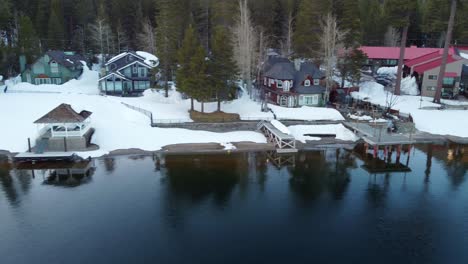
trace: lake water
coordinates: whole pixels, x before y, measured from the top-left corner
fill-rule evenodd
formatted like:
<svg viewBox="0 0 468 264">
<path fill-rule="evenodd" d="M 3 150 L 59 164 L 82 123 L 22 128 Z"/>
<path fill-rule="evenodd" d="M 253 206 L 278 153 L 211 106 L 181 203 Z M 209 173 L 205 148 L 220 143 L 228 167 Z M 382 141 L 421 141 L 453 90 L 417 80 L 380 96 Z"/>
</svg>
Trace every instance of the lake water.
<svg viewBox="0 0 468 264">
<path fill-rule="evenodd" d="M 0 263 L 302 263 L 468 263 L 468 149 L 458 146 L 421 145 L 402 155 L 397 164 L 394 152 L 390 162 L 374 159 L 358 151 L 348 151 L 343 149 L 303 152 L 293 156 L 279 157 L 265 153 L 251 153 L 216 155 L 189 155 L 167 156 L 159 159 L 149 156 L 125 156 L 98 159 L 77 168 L 52 170 L 49 165 L 33 171 L 27 167 L 22 170 L 10 170 L 6 165 L 0 166 Z"/>
</svg>

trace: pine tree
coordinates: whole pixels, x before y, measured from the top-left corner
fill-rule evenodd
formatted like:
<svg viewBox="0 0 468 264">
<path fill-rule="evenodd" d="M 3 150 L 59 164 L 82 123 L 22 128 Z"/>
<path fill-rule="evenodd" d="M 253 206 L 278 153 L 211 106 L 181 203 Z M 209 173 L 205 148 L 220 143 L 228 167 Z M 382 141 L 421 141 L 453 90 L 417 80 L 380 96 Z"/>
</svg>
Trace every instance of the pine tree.
<svg viewBox="0 0 468 264">
<path fill-rule="evenodd" d="M 384 7 L 387 20 L 390 25 L 402 31 L 402 36 L 401 41 L 399 62 L 398 65 L 397 78 L 394 93 L 396 95 L 400 95 L 401 82 L 403 70 L 404 57 L 406 46 L 407 39 L 410 20 L 411 15 L 413 15 L 417 8 L 416 1 L 396 0 L 387 0 Z"/>
<path fill-rule="evenodd" d="M 359 14 L 359 6 L 355 0 L 343 0 L 343 14 L 340 23 L 342 29 L 347 31 L 347 33 L 343 41 L 346 48 L 357 46 L 362 42 L 361 35 L 361 22 Z"/>
<path fill-rule="evenodd" d="M 209 64 L 210 82 L 212 89 L 216 95 L 218 104 L 217 107 L 218 111 L 221 111 L 221 100 L 225 100 L 229 98 L 229 96 L 235 89 L 234 81 L 237 74 L 237 69 L 233 57 L 233 47 L 227 31 L 225 27 L 219 26 L 215 28 L 211 46 L 212 47 L 211 54 L 211 59 Z"/>
<path fill-rule="evenodd" d="M 316 58 L 319 54 L 316 52 L 320 50 L 320 26 L 318 22 L 320 18 L 326 15 L 331 8 L 329 1 L 325 0 L 303 0 L 300 4 L 296 20 L 296 29 L 293 36 L 293 45 L 296 56 L 307 58 Z"/>
<path fill-rule="evenodd" d="M 194 105 L 193 100 L 195 96 L 194 87 L 192 82 L 191 84 L 191 79 L 194 78 L 192 63 L 192 58 L 197 51 L 198 46 L 200 45 L 198 40 L 195 34 L 195 31 L 191 25 L 186 29 L 183 42 L 181 47 L 177 53 L 178 64 L 179 66 L 176 73 L 177 86 L 177 90 L 187 95 L 191 98 L 191 110 L 194 111 Z"/>
<path fill-rule="evenodd" d="M 63 49 L 65 40 L 65 33 L 63 15 L 62 8 L 60 0 L 52 0 L 50 7 L 50 15 L 48 25 L 48 32 L 47 36 L 48 40 L 48 49 Z"/>
<path fill-rule="evenodd" d="M 28 62 L 33 62 L 36 57 L 37 57 L 39 49 L 39 40 L 36 33 L 33 25 L 29 17 L 22 15 L 19 20 L 19 34 L 18 45 L 20 54 L 24 54 L 26 57 Z"/>
<path fill-rule="evenodd" d="M 201 112 L 204 113 L 204 103 L 211 99 L 212 91 L 209 84 L 208 73 L 208 68 L 207 64 L 206 55 L 204 48 L 200 44 L 196 47 L 196 51 L 191 58 L 190 63 L 190 70 L 191 76 L 187 80 L 187 84 L 191 87 L 189 92 L 191 97 L 196 99 L 197 101 L 201 102 Z"/>
<path fill-rule="evenodd" d="M 362 40 L 362 44 L 367 45 L 372 45 L 377 46 L 383 44 L 384 36 L 388 25 L 386 25 L 384 17 L 382 5 L 381 5 L 379 0 L 359 0 L 359 15 L 361 23 Z"/>
</svg>

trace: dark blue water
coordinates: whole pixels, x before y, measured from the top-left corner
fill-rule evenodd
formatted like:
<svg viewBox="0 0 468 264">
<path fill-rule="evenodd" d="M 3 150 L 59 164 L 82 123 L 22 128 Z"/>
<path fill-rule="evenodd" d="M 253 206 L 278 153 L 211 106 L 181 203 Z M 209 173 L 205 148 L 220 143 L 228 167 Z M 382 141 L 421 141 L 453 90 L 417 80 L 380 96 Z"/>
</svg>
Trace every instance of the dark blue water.
<svg viewBox="0 0 468 264">
<path fill-rule="evenodd" d="M 334 150 L 305 152 L 281 161 L 287 166 L 281 166 L 275 158 L 263 153 L 187 156 L 167 156 L 158 163 L 151 157 L 127 156 L 94 160 L 95 170 L 86 171 L 86 176 L 76 170 L 71 177 L 59 170 L 60 177 L 47 168 L 33 171 L 0 169 L 0 263 L 292 263 L 468 263 L 468 185 L 467 181 L 468 155 L 463 147 L 420 146 L 412 150 L 409 162 L 407 154 L 403 154 L 397 167 L 394 155 L 389 166 L 401 172 L 375 173 L 386 169 L 381 163 L 364 155 L 344 150 Z"/>
</svg>

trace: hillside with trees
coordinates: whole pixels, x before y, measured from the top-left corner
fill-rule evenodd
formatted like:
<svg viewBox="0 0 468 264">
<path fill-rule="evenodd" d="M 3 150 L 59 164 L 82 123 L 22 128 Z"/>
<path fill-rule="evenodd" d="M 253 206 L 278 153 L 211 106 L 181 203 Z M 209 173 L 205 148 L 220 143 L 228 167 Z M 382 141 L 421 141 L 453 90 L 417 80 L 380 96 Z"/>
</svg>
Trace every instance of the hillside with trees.
<svg viewBox="0 0 468 264">
<path fill-rule="evenodd" d="M 249 21 L 241 21 L 239 2 L 235 0 L 36 0 L 0 0 L 0 71 L 2 75 L 10 76 L 18 73 L 18 54 L 25 54 L 30 62 L 43 52 L 51 49 L 74 50 L 91 57 L 95 54 L 117 54 L 123 51 L 140 49 L 157 54 L 161 61 L 162 74 L 169 80 L 176 75 L 176 67 L 178 51 L 183 45 L 185 33 L 189 26 L 193 27 L 197 40 L 207 56 L 214 52 L 215 37 L 225 38 L 219 34 L 235 36 L 241 22 L 248 22 L 252 35 L 251 41 L 255 42 L 256 55 L 252 57 L 252 61 L 259 62 L 258 55 L 263 53 L 258 47 L 268 47 L 280 49 L 284 55 L 314 58 L 320 57 L 321 43 L 320 20 L 330 12 L 336 19 L 338 27 L 348 33 L 342 41 L 348 48 L 360 45 L 399 45 L 402 31 L 405 27 L 393 15 L 398 4 L 406 6 L 407 1 L 353 0 L 247 0 Z M 432 0 L 418 0 L 414 2 L 408 23 L 406 44 L 429 47 L 443 47 L 445 39 L 447 24 L 450 13 L 450 1 Z M 468 13 L 468 4 L 459 1 L 452 39 L 452 43 L 468 44 L 468 22 L 465 18 Z M 232 47 L 234 56 L 238 55 L 235 42 Z M 239 72 L 245 76 L 244 67 Z M 220 26 L 226 31 L 220 33 Z"/>
</svg>

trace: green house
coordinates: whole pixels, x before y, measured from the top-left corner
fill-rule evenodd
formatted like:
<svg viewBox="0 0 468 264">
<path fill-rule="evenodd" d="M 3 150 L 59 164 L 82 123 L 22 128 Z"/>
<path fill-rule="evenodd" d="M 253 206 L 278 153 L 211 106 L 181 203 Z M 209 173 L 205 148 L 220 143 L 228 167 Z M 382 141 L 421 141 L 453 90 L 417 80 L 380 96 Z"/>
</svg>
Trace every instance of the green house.
<svg viewBox="0 0 468 264">
<path fill-rule="evenodd" d="M 82 75 L 83 67 L 83 63 L 86 59 L 82 56 L 73 52 L 55 51 L 49 51 L 39 58 L 33 63 L 28 65 L 26 61 L 26 57 L 23 55 L 20 56 L 20 68 L 22 81 L 37 85 L 42 84 L 53 84 L 60 85 L 72 79 L 75 79 Z"/>
</svg>

